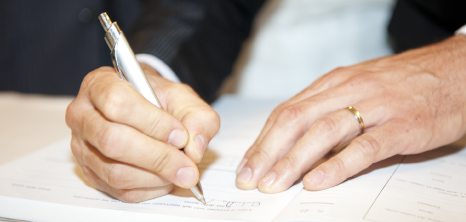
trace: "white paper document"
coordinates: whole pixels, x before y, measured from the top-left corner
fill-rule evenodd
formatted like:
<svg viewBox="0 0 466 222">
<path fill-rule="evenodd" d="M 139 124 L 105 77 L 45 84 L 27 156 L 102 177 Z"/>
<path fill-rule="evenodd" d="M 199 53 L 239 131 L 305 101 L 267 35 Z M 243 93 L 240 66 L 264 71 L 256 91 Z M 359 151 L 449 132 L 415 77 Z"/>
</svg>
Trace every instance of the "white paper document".
<svg viewBox="0 0 466 222">
<path fill-rule="evenodd" d="M 207 205 L 204 205 L 197 200 L 189 189 L 176 188 L 168 195 L 138 204 L 130 204 L 119 201 L 97 190 L 85 180 L 71 153 L 69 146 L 70 138 L 65 139 L 43 150 L 0 167 L 0 195 L 88 207 L 94 207 L 151 213 L 175 215 L 192 218 L 213 219 L 232 219 L 254 221 L 271 221 L 302 188 L 300 183 L 285 192 L 277 194 L 264 194 L 256 190 L 247 191 L 239 190 L 235 185 L 236 169 L 245 151 L 251 145 L 267 118 L 267 114 L 258 118 L 253 114 L 228 122 L 232 114 L 241 114 L 245 109 L 241 106 L 228 106 L 222 113 L 224 121 L 223 126 L 217 138 L 211 143 L 203 161 L 199 166 L 201 171 L 201 180 Z"/>
<path fill-rule="evenodd" d="M 329 189 L 321 191 L 310 191 L 302 190 L 278 216 L 276 220 L 281 221 L 363 221 L 368 211 L 388 180 L 392 176 L 402 159 L 402 156 L 395 156 L 375 164 L 339 185 Z"/>
<path fill-rule="evenodd" d="M 445 222 L 462 222 L 466 221 L 466 150 L 461 148 L 451 146 L 434 150 L 421 154 L 411 156 L 407 156 L 376 200 L 367 217 L 369 220 L 385 222 L 386 221 L 422 221 Z"/>
<path fill-rule="evenodd" d="M 374 164 L 369 168 L 335 187 L 321 191 L 305 191 L 299 183 L 283 193 L 275 194 L 263 194 L 257 190 L 243 191 L 235 187 L 236 169 L 245 152 L 258 136 L 266 120 L 278 101 L 263 102 L 225 97 L 214 105 L 222 120 L 222 125 L 218 134 L 210 144 L 202 162 L 198 165 L 201 171 L 201 182 L 203 187 L 207 205 L 201 204 L 188 189 L 175 188 L 170 194 L 141 203 L 131 204 L 119 201 L 104 193 L 97 190 L 85 180 L 71 153 L 69 146 L 70 137 L 59 141 L 41 150 L 24 157 L 0 166 L 0 196 L 4 196 L 96 209 L 116 210 L 128 212 L 178 216 L 186 218 L 253 221 L 413 221 L 464 221 L 466 208 L 466 151 L 458 148 L 448 147 L 418 155 L 408 156 L 396 156 Z M 0 207 L 8 203 L 2 203 L 0 197 Z M 73 211 L 66 213 L 72 215 Z"/>
<path fill-rule="evenodd" d="M 234 186 L 236 173 L 228 171 L 204 170 L 202 178 L 202 184 L 204 188 L 207 205 L 204 205 L 195 199 L 191 191 L 187 189 L 176 188 L 171 194 L 138 204 L 130 204 L 121 202 L 95 189 L 86 182 L 74 161 L 68 147 L 69 140 L 64 140 L 38 153 L 6 165 L 0 169 L 0 194 L 4 195 L 44 201 L 90 207 L 127 210 L 151 213 L 178 215 L 197 218 L 226 219 L 237 219 L 259 221 L 271 221 L 275 216 L 268 211 L 279 212 L 301 189 L 299 185 L 283 193 L 272 195 L 262 194 L 256 190 L 250 191 L 241 191 Z"/>
</svg>

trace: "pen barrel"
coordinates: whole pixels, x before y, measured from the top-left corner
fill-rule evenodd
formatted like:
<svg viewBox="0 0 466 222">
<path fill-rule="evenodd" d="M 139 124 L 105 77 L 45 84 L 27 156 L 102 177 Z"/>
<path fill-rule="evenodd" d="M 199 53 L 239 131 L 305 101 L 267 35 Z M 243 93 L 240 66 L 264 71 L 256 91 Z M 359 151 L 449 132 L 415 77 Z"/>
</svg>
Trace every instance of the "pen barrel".
<svg viewBox="0 0 466 222">
<path fill-rule="evenodd" d="M 163 108 L 141 67 L 127 41 L 122 32 L 120 35 L 112 50 L 112 54 L 117 71 L 121 71 L 127 81 L 131 83 L 136 90 L 140 93 L 149 101 L 160 108 Z"/>
<path fill-rule="evenodd" d="M 136 58 L 123 33 L 115 21 L 113 23 L 105 12 L 99 15 L 99 19 L 106 32 L 105 36 L 105 40 L 111 50 L 111 57 L 116 70 L 120 75 L 121 78 L 131 83 L 135 89 L 149 101 L 158 107 L 163 109 L 163 108 L 140 65 Z"/>
</svg>

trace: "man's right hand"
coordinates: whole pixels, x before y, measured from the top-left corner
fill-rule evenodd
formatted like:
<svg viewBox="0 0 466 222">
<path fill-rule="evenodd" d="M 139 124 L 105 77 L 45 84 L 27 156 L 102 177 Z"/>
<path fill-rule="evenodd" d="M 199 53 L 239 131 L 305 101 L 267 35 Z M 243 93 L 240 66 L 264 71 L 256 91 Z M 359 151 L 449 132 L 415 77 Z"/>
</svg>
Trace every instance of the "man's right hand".
<svg viewBox="0 0 466 222">
<path fill-rule="evenodd" d="M 66 114 L 66 121 L 72 132 L 71 149 L 86 178 L 97 188 L 125 202 L 140 202 L 167 194 L 171 191 L 174 185 L 184 188 L 189 188 L 195 185 L 199 179 L 199 173 L 196 164 L 200 162 L 207 145 L 218 131 L 220 124 L 220 119 L 217 113 L 206 103 L 187 85 L 169 81 L 160 76 L 155 69 L 145 64 L 141 64 L 162 105 L 166 110 L 158 108 L 147 100 L 127 82 L 120 79 L 114 69 L 109 67 L 102 67 L 90 73 L 85 77 L 77 97 L 68 107 Z M 184 148 L 185 153 L 181 152 L 180 148 Z"/>
</svg>

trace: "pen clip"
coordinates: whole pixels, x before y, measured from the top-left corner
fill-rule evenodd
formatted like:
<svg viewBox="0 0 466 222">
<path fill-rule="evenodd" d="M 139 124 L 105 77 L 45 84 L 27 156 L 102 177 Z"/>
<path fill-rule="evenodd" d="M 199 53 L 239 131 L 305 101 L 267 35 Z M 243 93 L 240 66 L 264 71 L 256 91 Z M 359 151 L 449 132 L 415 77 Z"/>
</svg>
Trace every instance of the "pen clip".
<svg viewBox="0 0 466 222">
<path fill-rule="evenodd" d="M 115 69 L 118 73 L 119 74 L 121 79 L 126 81 L 127 80 L 119 64 L 117 56 L 116 50 L 118 46 L 118 41 L 117 41 L 114 48 L 111 52 L 112 63 L 113 63 Z"/>
<path fill-rule="evenodd" d="M 112 56 L 112 61 L 115 69 L 119 75 L 121 79 L 127 81 L 127 79 L 126 79 L 124 74 L 117 61 L 112 54 L 111 58 Z"/>
</svg>

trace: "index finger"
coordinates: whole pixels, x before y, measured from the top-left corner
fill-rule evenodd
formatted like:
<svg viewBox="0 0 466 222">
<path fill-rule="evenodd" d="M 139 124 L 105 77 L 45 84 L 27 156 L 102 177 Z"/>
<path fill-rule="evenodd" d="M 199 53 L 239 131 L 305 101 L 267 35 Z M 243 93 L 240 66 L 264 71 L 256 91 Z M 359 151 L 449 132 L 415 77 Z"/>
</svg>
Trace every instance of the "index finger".
<svg viewBox="0 0 466 222">
<path fill-rule="evenodd" d="M 196 94 L 188 85 L 172 83 L 161 87 L 160 90 L 163 90 L 167 105 L 168 111 L 174 115 L 187 128 L 189 135 L 189 140 L 184 150 L 186 155 L 190 157 L 194 162 L 199 163 L 202 159 L 208 144 L 217 133 L 220 126 L 220 118 L 216 111 Z M 164 90 L 165 87 L 171 88 L 167 90 Z"/>
<path fill-rule="evenodd" d="M 130 83 L 122 80 L 116 75 L 114 69 L 108 67 L 104 67 L 94 71 L 86 76 L 82 87 L 83 93 L 86 97 L 100 112 L 107 119 L 113 122 L 124 124 L 135 128 L 141 132 L 157 140 L 168 143 L 178 148 L 182 148 L 186 145 L 188 138 L 188 134 L 187 130 L 179 120 L 166 111 L 157 107 L 146 99 L 138 92 L 134 88 Z"/>
</svg>

